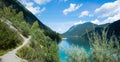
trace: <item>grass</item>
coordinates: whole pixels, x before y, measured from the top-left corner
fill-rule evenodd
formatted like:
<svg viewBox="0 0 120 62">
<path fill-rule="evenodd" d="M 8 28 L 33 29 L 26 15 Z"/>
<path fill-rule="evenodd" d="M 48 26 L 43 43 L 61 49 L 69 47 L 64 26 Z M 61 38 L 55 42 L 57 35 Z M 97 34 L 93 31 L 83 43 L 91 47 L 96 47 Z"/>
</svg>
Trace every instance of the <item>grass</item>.
<svg viewBox="0 0 120 62">
<path fill-rule="evenodd" d="M 103 31 L 102 34 L 102 36 L 98 35 L 100 34 L 95 33 L 94 32 L 92 37 L 89 37 L 90 49 L 90 53 L 89 54 L 87 53 L 86 52 L 84 48 L 79 48 L 75 46 L 73 46 L 72 51 L 71 53 L 69 50 L 65 50 L 68 56 L 67 61 L 70 62 L 119 62 L 120 60 L 120 46 L 119 42 L 120 40 L 116 39 L 115 37 L 110 39 L 107 39 L 107 33 Z"/>
<path fill-rule="evenodd" d="M 2 62 L 2 59 L 0 57 L 0 62 Z"/>
<path fill-rule="evenodd" d="M 0 50 L 0 56 L 1 56 L 8 52 L 9 51 L 10 51 L 10 49 L 8 50 Z"/>
</svg>

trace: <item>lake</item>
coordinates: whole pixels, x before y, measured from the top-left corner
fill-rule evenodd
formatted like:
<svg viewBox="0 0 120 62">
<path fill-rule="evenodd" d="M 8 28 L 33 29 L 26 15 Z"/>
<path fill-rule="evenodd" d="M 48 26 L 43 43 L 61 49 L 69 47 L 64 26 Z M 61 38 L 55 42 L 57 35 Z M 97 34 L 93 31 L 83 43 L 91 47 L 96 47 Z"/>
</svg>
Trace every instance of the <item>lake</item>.
<svg viewBox="0 0 120 62">
<path fill-rule="evenodd" d="M 67 55 L 63 49 L 68 50 L 66 49 L 71 49 L 72 47 L 72 45 L 85 48 L 85 49 L 87 52 L 88 53 L 90 51 L 89 42 L 84 39 L 77 37 L 72 37 L 70 38 L 64 39 L 58 44 L 59 50 L 60 62 L 67 62 L 66 59 L 67 59 Z"/>
</svg>

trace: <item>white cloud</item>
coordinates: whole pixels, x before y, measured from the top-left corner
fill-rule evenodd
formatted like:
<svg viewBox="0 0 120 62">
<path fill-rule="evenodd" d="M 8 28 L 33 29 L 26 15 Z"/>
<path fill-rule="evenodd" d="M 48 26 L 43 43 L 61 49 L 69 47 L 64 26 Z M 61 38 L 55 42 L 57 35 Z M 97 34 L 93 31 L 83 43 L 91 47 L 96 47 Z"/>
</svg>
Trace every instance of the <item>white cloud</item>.
<svg viewBox="0 0 120 62">
<path fill-rule="evenodd" d="M 36 6 L 38 7 L 33 7 L 33 3 L 31 2 L 30 2 L 26 4 L 26 8 L 32 12 L 34 14 L 36 14 L 40 12 L 40 7 Z"/>
<path fill-rule="evenodd" d="M 111 17 L 109 17 L 102 22 L 102 24 L 109 23 L 111 23 L 118 20 L 119 18 L 120 20 L 120 14 L 116 14 L 118 15 L 115 15 Z"/>
<path fill-rule="evenodd" d="M 92 23 L 100 25 L 102 24 L 111 23 L 117 21 L 119 18 L 120 20 L 120 14 L 119 14 L 115 15 L 116 16 L 106 18 L 104 21 L 100 21 L 97 19 L 96 19 L 93 21 L 91 21 Z"/>
<path fill-rule="evenodd" d="M 90 22 L 96 24 L 100 25 L 101 24 L 99 20 L 97 19 L 96 19 L 93 21 Z"/>
<path fill-rule="evenodd" d="M 119 18 L 120 20 L 120 14 L 119 14 L 115 15 L 116 16 L 106 18 L 104 21 L 100 21 L 97 19 L 96 19 L 93 21 L 91 21 L 92 23 L 100 25 L 102 24 L 111 23 L 117 21 Z"/>
<path fill-rule="evenodd" d="M 95 11 L 95 13 L 99 13 L 101 15 L 98 17 L 103 17 L 101 18 L 106 17 L 114 16 L 119 13 L 120 15 L 120 0 L 117 0 L 113 2 L 109 2 L 104 4 L 99 8 L 98 7 Z"/>
<path fill-rule="evenodd" d="M 40 5 L 45 4 L 51 1 L 52 0 L 34 0 L 35 3 L 40 4 Z"/>
<path fill-rule="evenodd" d="M 63 10 L 63 14 L 66 15 L 71 12 L 73 12 L 79 9 L 82 5 L 83 4 L 77 4 L 79 5 L 71 3 L 70 2 L 70 7 L 66 9 Z"/>
<path fill-rule="evenodd" d="M 99 24 L 111 23 L 118 20 L 119 18 L 120 20 L 120 0 L 117 0 L 113 2 L 109 2 L 104 4 L 100 7 L 95 10 L 95 14 L 98 14 L 98 18 L 103 18 L 105 20 L 101 21 L 101 23 Z"/>
<path fill-rule="evenodd" d="M 86 21 L 81 21 L 74 23 L 74 25 L 76 25 L 86 23 Z"/>
<path fill-rule="evenodd" d="M 89 11 L 85 11 L 81 12 L 81 14 L 79 15 L 79 19 L 80 17 L 89 16 Z"/>
<path fill-rule="evenodd" d="M 34 14 L 38 14 L 44 12 L 45 10 L 45 8 L 42 8 L 42 9 L 38 6 L 34 6 L 34 3 L 33 2 L 29 2 L 26 0 L 21 0 L 20 2 L 24 5 L 25 5 L 26 8 Z"/>
</svg>

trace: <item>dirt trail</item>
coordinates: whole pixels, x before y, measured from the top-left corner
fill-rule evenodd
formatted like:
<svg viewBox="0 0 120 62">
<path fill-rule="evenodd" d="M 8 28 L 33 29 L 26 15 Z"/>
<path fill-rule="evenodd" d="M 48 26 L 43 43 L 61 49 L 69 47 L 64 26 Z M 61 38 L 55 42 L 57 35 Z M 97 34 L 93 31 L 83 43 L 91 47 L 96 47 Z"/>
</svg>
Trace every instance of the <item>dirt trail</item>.
<svg viewBox="0 0 120 62">
<path fill-rule="evenodd" d="M 17 57 L 16 54 L 17 50 L 18 50 L 28 43 L 28 42 L 31 37 L 27 38 L 26 38 L 21 35 L 24 39 L 24 43 L 22 45 L 11 51 L 2 56 L 1 55 L 2 62 L 21 62 L 21 58 Z"/>
<path fill-rule="evenodd" d="M 30 35 L 28 38 L 27 38 L 23 36 L 23 35 L 18 32 L 21 37 L 22 37 L 24 41 L 23 44 L 16 48 L 11 51 L 10 51 L 2 56 L 0 57 L 2 61 L 3 62 L 21 62 L 21 58 L 19 58 L 16 54 L 17 50 L 18 50 L 24 46 L 28 43 L 31 37 Z M 14 31 L 18 31 L 12 24 L 11 22 L 7 21 L 6 24 L 9 25 L 10 28 L 16 30 Z"/>
</svg>

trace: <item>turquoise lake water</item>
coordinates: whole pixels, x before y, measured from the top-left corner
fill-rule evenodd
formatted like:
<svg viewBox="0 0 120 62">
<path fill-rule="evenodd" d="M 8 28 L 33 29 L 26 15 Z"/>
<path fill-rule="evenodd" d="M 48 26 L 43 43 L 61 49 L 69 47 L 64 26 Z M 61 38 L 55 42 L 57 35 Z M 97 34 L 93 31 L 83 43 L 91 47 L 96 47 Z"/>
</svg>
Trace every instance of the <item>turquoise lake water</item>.
<svg viewBox="0 0 120 62">
<path fill-rule="evenodd" d="M 67 57 L 68 59 L 67 55 L 63 49 L 71 49 L 72 47 L 72 45 L 85 48 L 85 49 L 88 53 L 90 51 L 89 42 L 85 40 L 80 38 L 77 38 L 73 37 L 75 38 L 70 38 L 64 39 L 58 44 L 59 50 L 60 62 L 67 62 Z"/>
</svg>

